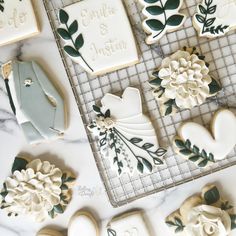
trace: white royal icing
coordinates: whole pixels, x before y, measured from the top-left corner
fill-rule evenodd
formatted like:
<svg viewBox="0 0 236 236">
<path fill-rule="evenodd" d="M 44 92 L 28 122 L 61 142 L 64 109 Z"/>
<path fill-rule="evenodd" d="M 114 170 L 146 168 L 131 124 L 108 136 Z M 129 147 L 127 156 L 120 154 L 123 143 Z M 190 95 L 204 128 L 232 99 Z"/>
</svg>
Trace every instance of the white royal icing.
<svg viewBox="0 0 236 236">
<path fill-rule="evenodd" d="M 178 132 L 179 136 L 185 141 L 190 139 L 191 144 L 197 146 L 201 150 L 205 150 L 207 154 L 212 153 L 214 156 L 215 161 L 224 159 L 231 151 L 234 147 L 236 143 L 236 117 L 231 111 L 227 110 L 219 110 L 215 115 L 213 119 L 212 128 L 212 135 L 208 130 L 202 126 L 196 123 L 192 122 L 187 122 L 182 125 Z"/>
<path fill-rule="evenodd" d="M 200 205 L 193 208 L 188 212 L 187 221 L 186 227 L 185 230 L 186 235 L 191 236 L 210 236 L 208 235 L 217 236 L 227 236 L 231 231 L 231 219 L 228 213 L 228 212 L 225 211 L 213 206 L 205 205 Z"/>
<path fill-rule="evenodd" d="M 39 33 L 39 29 L 32 5 L 31 0 L 3 0 L 0 4 L 0 46 L 21 40 L 35 35 Z"/>
<path fill-rule="evenodd" d="M 143 15 L 147 18 L 143 21 L 143 28 L 145 32 L 149 35 L 146 39 L 146 43 L 148 44 L 152 44 L 158 42 L 166 33 L 167 32 L 171 32 L 176 30 L 180 27 L 182 26 L 186 19 L 185 15 L 179 13 L 180 9 L 181 8 L 183 4 L 183 0 L 139 0 L 139 1 L 144 7 L 143 12 L 142 10 Z"/>
<path fill-rule="evenodd" d="M 107 227 L 108 229 L 108 233 L 111 232 L 115 232 L 116 234 L 114 235 L 119 236 L 150 236 L 150 234 L 142 214 L 141 212 L 135 212 L 131 213 L 128 213 L 116 218 L 110 221 Z M 114 234 L 110 233 L 109 236 Z"/>
<path fill-rule="evenodd" d="M 86 236 L 98 236 L 98 227 L 96 222 L 92 216 L 85 212 L 78 212 L 76 215 L 71 218 L 68 229 L 68 236 L 72 236 L 81 235 L 79 234 Z"/>
<path fill-rule="evenodd" d="M 69 16 L 68 26 L 74 21 L 77 20 L 78 24 L 78 31 L 72 35 L 74 41 L 81 33 L 84 42 L 79 51 L 83 57 L 76 57 L 69 55 L 73 61 L 80 64 L 86 71 L 93 75 L 98 75 L 117 70 L 134 64 L 138 62 L 138 54 L 136 44 L 129 20 L 122 2 L 122 0 L 84 0 L 64 8 L 64 10 Z M 70 40 L 65 40 L 67 45 L 73 46 Z M 59 28 L 66 28 L 64 23 Z"/>
<path fill-rule="evenodd" d="M 122 171 L 120 172 L 118 167 L 118 174 L 125 172 L 132 173 L 136 170 L 140 172 L 140 168 L 137 167 L 141 165 L 141 172 L 150 172 L 155 163 L 154 158 L 158 158 L 161 160 L 166 151 L 158 146 L 159 145 L 154 127 L 148 117 L 143 114 L 141 96 L 139 90 L 135 88 L 128 87 L 124 92 L 122 98 L 111 94 L 106 94 L 101 101 L 102 105 L 101 110 L 104 114 L 108 110 L 110 110 L 111 117 L 107 118 L 100 117 L 98 116 L 95 122 L 96 126 L 95 128 L 88 127 L 100 140 L 104 137 L 100 135 L 100 132 L 108 131 L 107 144 L 100 147 L 102 155 L 110 159 L 114 169 L 117 169 L 117 162 L 114 163 L 114 158 L 116 155 L 115 149 L 111 145 L 112 141 L 109 134 L 110 130 L 105 130 L 112 128 L 116 129 L 111 132 L 115 134 L 116 144 L 116 149 L 121 149 L 118 154 L 118 159 L 122 164 Z M 135 139 L 141 139 L 133 144 L 130 140 Z M 148 169 L 145 160 L 149 162 L 149 167 Z M 146 149 L 142 147 L 146 145 L 150 146 Z M 159 155 L 155 154 L 157 151 Z M 144 158 L 144 163 L 142 160 Z"/>
<path fill-rule="evenodd" d="M 194 16 L 193 18 L 194 24 L 198 31 L 200 36 L 211 37 L 216 37 L 221 36 L 232 30 L 236 28 L 236 20 L 235 16 L 236 8 L 236 0 L 204 0 L 198 7 L 197 12 Z"/>
</svg>

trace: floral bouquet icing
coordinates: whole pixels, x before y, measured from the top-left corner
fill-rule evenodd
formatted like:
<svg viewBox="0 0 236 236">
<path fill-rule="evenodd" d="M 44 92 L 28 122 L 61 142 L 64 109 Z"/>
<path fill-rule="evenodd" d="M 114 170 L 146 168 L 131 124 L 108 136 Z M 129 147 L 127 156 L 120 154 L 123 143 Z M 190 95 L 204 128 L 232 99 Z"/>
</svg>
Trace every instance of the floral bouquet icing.
<svg viewBox="0 0 236 236">
<path fill-rule="evenodd" d="M 46 161 L 42 161 L 38 159 L 29 162 L 25 159 L 20 157 L 16 157 L 12 169 L 12 175 L 6 179 L 3 185 L 3 189 L 0 194 L 0 201 L 1 209 L 5 209 L 10 217 L 11 216 L 26 215 L 32 217 L 35 221 L 40 222 L 44 221 L 48 217 L 54 218 L 57 214 L 62 214 L 71 199 L 71 193 L 70 189 L 75 179 L 70 173 L 63 173 L 60 169 Z"/>
<path fill-rule="evenodd" d="M 159 103 L 162 115 L 166 115 L 173 114 L 179 109 L 191 109 L 196 106 L 200 105 L 205 102 L 206 99 L 215 95 L 221 90 L 221 88 L 217 81 L 212 78 L 209 74 L 209 70 L 208 65 L 204 60 L 205 56 L 201 56 L 196 52 L 196 48 L 190 49 L 185 47 L 183 51 L 181 49 L 169 57 L 165 58 L 162 62 L 161 68 L 152 74 L 154 78 L 149 82 L 150 85 L 153 89 L 153 94 L 156 99 Z"/>
<path fill-rule="evenodd" d="M 219 191 L 215 185 L 206 185 L 202 190 L 201 195 L 195 195 L 186 200 L 182 205 L 179 210 L 174 212 L 166 218 L 166 223 L 176 234 L 186 236 L 227 236 L 232 230 L 236 228 L 236 216 L 234 213 L 233 206 L 229 202 L 222 199 L 220 195 Z"/>
</svg>

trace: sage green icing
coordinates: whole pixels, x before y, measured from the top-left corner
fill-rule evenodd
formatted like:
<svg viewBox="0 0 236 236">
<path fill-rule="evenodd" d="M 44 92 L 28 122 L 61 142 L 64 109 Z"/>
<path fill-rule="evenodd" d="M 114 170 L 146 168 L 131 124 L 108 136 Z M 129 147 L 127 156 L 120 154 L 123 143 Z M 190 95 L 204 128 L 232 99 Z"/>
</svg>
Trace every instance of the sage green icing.
<svg viewBox="0 0 236 236">
<path fill-rule="evenodd" d="M 47 76 L 41 68 L 36 62 L 25 62 L 13 61 L 13 72 L 14 84 L 16 93 L 17 101 L 22 112 L 29 121 L 26 123 L 21 124 L 25 134 L 29 142 L 41 141 L 43 139 L 49 139 L 54 138 L 58 135 L 65 130 L 65 110 L 63 98 L 61 96 L 52 84 Z M 31 80 L 32 82 L 29 86 L 25 86 L 25 80 Z M 16 110 L 16 116 L 19 111 Z"/>
</svg>

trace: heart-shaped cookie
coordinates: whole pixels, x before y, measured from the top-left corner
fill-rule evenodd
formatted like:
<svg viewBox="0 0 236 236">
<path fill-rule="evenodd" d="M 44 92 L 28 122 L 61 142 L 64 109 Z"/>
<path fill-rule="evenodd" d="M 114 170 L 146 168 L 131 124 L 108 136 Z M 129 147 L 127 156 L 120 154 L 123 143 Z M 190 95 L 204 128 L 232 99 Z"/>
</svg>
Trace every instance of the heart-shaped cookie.
<svg viewBox="0 0 236 236">
<path fill-rule="evenodd" d="M 236 20 L 235 16 L 236 8 L 236 0 L 203 0 L 202 3 L 198 5 L 198 9 L 196 14 L 194 15 L 193 20 L 194 27 L 196 28 L 199 33 L 199 36 L 204 37 L 213 38 L 211 37 L 216 37 L 224 35 L 228 32 L 235 29 L 236 27 Z"/>
<path fill-rule="evenodd" d="M 178 131 L 178 136 L 174 140 L 174 144 L 176 148 L 176 152 L 180 154 L 191 161 L 197 163 L 199 167 L 204 167 L 213 162 L 221 160 L 225 158 L 231 151 L 234 147 L 236 143 L 236 118 L 234 114 L 230 111 L 225 109 L 226 110 L 219 110 L 214 116 L 211 127 L 211 133 L 204 127 L 196 123 L 192 122 L 187 122 L 182 125 Z"/>
</svg>

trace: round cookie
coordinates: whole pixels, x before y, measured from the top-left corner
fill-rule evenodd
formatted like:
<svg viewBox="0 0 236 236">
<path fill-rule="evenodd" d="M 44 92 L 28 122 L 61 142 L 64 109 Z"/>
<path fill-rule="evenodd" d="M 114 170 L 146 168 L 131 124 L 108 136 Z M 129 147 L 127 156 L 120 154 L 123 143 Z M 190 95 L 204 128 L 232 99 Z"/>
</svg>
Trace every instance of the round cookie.
<svg viewBox="0 0 236 236">
<path fill-rule="evenodd" d="M 46 228 L 41 230 L 37 233 L 37 235 L 35 236 L 63 236 L 63 234 L 58 231 L 51 229 Z"/>
<path fill-rule="evenodd" d="M 83 211 L 78 211 L 71 219 L 69 223 L 68 230 L 68 236 L 74 236 L 78 235 L 89 236 L 99 236 L 99 230 L 98 225 L 95 219 L 90 213 Z"/>
</svg>

